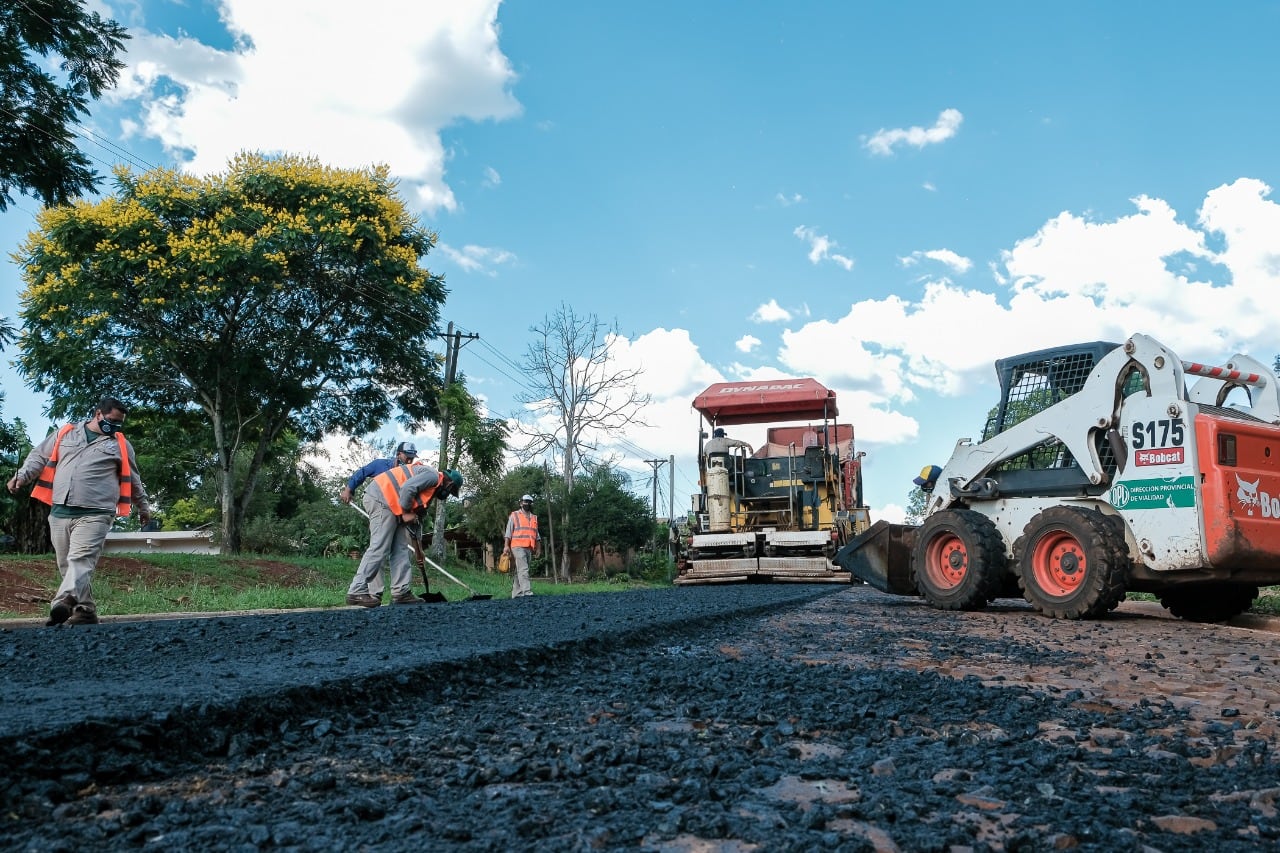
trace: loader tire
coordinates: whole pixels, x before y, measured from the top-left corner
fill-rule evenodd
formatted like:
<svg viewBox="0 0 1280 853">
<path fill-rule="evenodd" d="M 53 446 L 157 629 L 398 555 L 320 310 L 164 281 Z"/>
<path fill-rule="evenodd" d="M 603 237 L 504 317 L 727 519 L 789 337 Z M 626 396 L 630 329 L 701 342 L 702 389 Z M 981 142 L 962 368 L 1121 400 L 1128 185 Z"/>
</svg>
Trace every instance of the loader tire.
<svg viewBox="0 0 1280 853">
<path fill-rule="evenodd" d="M 980 610 L 1000 594 L 1007 571 L 1007 561 L 1004 542 L 995 525 L 987 516 L 972 510 L 943 510 L 929 516 L 918 531 L 912 555 L 912 580 L 918 592 L 935 608 L 946 610 Z"/>
<path fill-rule="evenodd" d="M 1161 591 L 1158 596 L 1162 605 L 1173 615 L 1184 620 L 1196 622 L 1221 622 L 1247 611 L 1259 593 L 1256 585 L 1225 583 L 1189 584 Z"/>
<path fill-rule="evenodd" d="M 1020 585 L 1025 599 L 1046 616 L 1063 619 L 1097 618 L 1116 608 L 1125 597 L 1132 565 L 1122 528 L 1097 511 L 1076 507 L 1061 506 L 1048 508 L 1034 516 L 1024 529 L 1014 548 Z"/>
</svg>

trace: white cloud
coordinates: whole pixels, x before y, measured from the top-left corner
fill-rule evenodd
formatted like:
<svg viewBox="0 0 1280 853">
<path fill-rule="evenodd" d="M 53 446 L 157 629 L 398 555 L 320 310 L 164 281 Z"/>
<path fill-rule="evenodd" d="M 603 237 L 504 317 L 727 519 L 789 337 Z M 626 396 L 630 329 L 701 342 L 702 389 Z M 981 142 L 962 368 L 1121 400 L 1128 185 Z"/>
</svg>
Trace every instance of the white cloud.
<svg viewBox="0 0 1280 853">
<path fill-rule="evenodd" d="M 746 335 L 734 343 L 735 347 L 740 351 L 744 353 L 750 353 L 762 344 L 762 340 L 750 335 Z"/>
<path fill-rule="evenodd" d="M 776 299 L 771 299 L 768 303 L 760 305 L 748 318 L 754 323 L 786 322 L 792 318 L 792 313 L 777 304 Z"/>
<path fill-rule="evenodd" d="M 831 319 L 819 318 L 784 332 L 776 360 L 749 364 L 762 350 L 737 346 L 745 360 L 724 365 L 707 363 L 684 330 L 657 330 L 627 343 L 618 351 L 646 369 L 643 388 L 655 397 L 645 418 L 652 426 L 626 430 L 626 439 L 658 458 L 675 455 L 677 472 L 696 470 L 696 436 L 700 421 L 690 404 L 709 384 L 726 379 L 752 381 L 811 375 L 837 393 L 841 422 L 855 424 L 858 449 L 868 451 L 868 486 L 886 498 L 871 497 L 874 518 L 900 519 L 905 511 L 890 498 L 926 462 L 944 463 L 957 438 L 973 434 L 996 399 L 993 362 L 1010 354 L 1089 340 L 1121 341 L 1134 331 L 1152 334 L 1184 358 L 1220 364 L 1239 351 L 1267 361 L 1278 348 L 1274 330 L 1280 327 L 1280 245 L 1280 209 L 1261 180 L 1241 179 L 1208 192 L 1192 224 L 1182 220 L 1163 200 L 1134 198 L 1134 213 L 1108 221 L 1094 221 L 1065 211 L 1002 254 L 993 269 L 1005 283 L 995 293 L 958 286 L 945 278 L 926 279 L 919 299 L 895 295 L 853 302 Z M 734 434 L 758 445 L 764 430 L 741 426 Z M 1192 258 L 1201 275 L 1187 275 L 1185 261 L 1171 271 L 1174 259 Z M 696 491 L 696 484 L 677 479 L 678 494 Z M 619 443 L 617 453 L 637 456 Z M 629 467 L 646 470 L 642 462 L 630 461 Z"/>
<path fill-rule="evenodd" d="M 491 166 L 484 167 L 484 177 L 481 184 L 487 188 L 491 188 L 499 186 L 502 182 L 501 175 Z"/>
<path fill-rule="evenodd" d="M 814 229 L 801 225 L 794 229 L 793 234 L 798 238 L 808 243 L 810 248 L 808 255 L 810 262 L 816 265 L 823 260 L 829 260 L 841 266 L 847 271 L 852 270 L 855 260 L 844 255 L 832 252 L 839 244 L 826 235 L 818 234 Z"/>
<path fill-rule="evenodd" d="M 883 520 L 893 523 L 900 524 L 905 522 L 906 518 L 906 508 L 895 503 L 888 503 L 883 506 L 878 508 L 873 516 L 875 520 Z"/>
<path fill-rule="evenodd" d="M 1152 335 L 1186 358 L 1221 364 L 1239 351 L 1267 361 L 1278 348 L 1274 330 L 1280 326 L 1280 301 L 1273 298 L 1280 286 L 1280 206 L 1269 199 L 1270 187 L 1258 180 L 1242 179 L 1209 192 L 1197 215 L 1198 228 L 1180 221 L 1167 202 L 1142 196 L 1133 200 L 1137 212 L 1108 222 L 1095 222 L 1064 212 L 1003 254 L 997 269 L 1009 284 L 1000 294 L 958 287 L 945 279 L 926 281 L 923 297 L 913 302 L 896 295 L 854 302 L 837 320 L 820 319 L 784 333 L 778 360 L 791 375 L 813 375 L 839 390 L 843 420 L 848 400 L 862 440 L 891 443 L 914 433 L 904 411 L 917 402 L 962 395 L 976 384 L 991 384 L 995 359 L 1016 353 L 1086 340 L 1122 340 L 1135 331 Z M 1188 278 L 1186 268 L 1214 271 L 1216 280 Z M 1186 255 L 1198 262 L 1170 270 L 1170 259 Z M 1225 245 L 1219 253 L 1207 248 L 1212 235 Z"/>
<path fill-rule="evenodd" d="M 459 249 L 445 243 L 437 243 L 435 249 L 467 272 L 478 272 L 492 277 L 497 275 L 496 267 L 513 263 L 518 259 L 514 253 L 500 248 L 486 247 L 468 244 Z"/>
<path fill-rule="evenodd" d="M 782 193 L 777 193 L 776 198 L 779 204 L 785 207 L 793 206 L 804 201 L 803 197 L 799 193 L 795 193 L 790 196 L 787 196 Z"/>
<path fill-rule="evenodd" d="M 172 38 L 134 29 L 126 58 L 130 64 L 111 98 L 139 101 L 143 120 L 127 129 L 159 140 L 189 170 L 198 174 L 217 173 L 241 150 L 312 155 L 331 165 L 354 168 L 385 162 L 409 189 L 409 200 L 428 212 L 456 209 L 456 199 L 445 179 L 446 154 L 439 132 L 459 120 L 505 119 L 519 114 L 521 108 L 509 90 L 516 76 L 499 47 L 496 20 L 499 0 L 365 0 L 354 15 L 350 3 L 329 0 L 220 0 L 220 16 L 238 44 L 232 51 L 217 50 L 188 37 Z M 354 50 L 357 45 L 377 45 L 377 50 Z"/>
<path fill-rule="evenodd" d="M 898 259 L 902 265 L 908 267 L 916 265 L 922 259 L 933 260 L 943 264 L 958 274 L 966 273 L 972 266 L 972 261 L 968 258 L 946 249 L 924 251 L 915 251 L 909 256 Z"/>
<path fill-rule="evenodd" d="M 675 456 L 677 470 L 696 471 L 697 434 L 700 418 L 691 407 L 693 399 L 710 385 L 724 380 L 724 375 L 703 358 L 686 329 L 656 329 L 632 340 L 621 336 L 611 337 L 611 370 L 640 369 L 635 385 L 637 392 L 650 395 L 651 401 L 644 411 L 644 425 L 634 424 L 622 430 L 590 437 L 602 457 L 611 456 L 631 469 L 648 470 L 642 459 Z M 677 491 L 689 492 L 689 483 L 677 483 Z M 677 506 L 678 513 L 686 508 L 682 500 Z M 637 449 L 645 451 L 643 457 L 636 453 Z"/>
<path fill-rule="evenodd" d="M 962 113 L 955 109 L 946 109 L 940 114 L 936 123 L 930 128 L 915 126 L 909 128 L 881 129 L 865 141 L 864 146 L 875 155 L 886 156 L 891 155 L 896 146 L 907 145 L 920 149 L 927 145 L 940 143 L 955 136 L 964 119 Z"/>
</svg>

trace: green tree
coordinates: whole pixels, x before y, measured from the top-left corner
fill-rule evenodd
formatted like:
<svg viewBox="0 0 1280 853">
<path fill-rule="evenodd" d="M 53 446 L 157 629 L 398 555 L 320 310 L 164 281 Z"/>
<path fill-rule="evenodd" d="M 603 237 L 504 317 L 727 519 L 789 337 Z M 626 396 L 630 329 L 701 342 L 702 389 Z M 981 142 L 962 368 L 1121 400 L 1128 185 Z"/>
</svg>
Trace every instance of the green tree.
<svg viewBox="0 0 1280 853">
<path fill-rule="evenodd" d="M 44 553 L 53 550 L 47 527 L 47 509 L 37 501 L 29 500 L 24 492 L 12 496 L 6 488 L 0 487 L 0 532 L 13 537 L 13 547 L 21 553 Z M 0 420 L 0 468 L 6 472 L 2 479 L 7 480 L 26 458 L 32 447 L 25 424 L 21 419 L 16 419 L 11 423 Z M 0 394 L 0 403 L 4 395 Z"/>
<path fill-rule="evenodd" d="M 345 477 L 340 474 L 325 474 L 304 459 L 312 449 L 298 441 L 295 435 L 287 433 L 276 444 L 263 469 L 260 486 L 247 512 L 243 549 L 258 552 L 320 556 L 327 551 L 343 552 L 363 546 L 367 528 L 366 520 L 349 507 L 333 499 Z"/>
<path fill-rule="evenodd" d="M 88 112 L 88 103 L 114 84 L 125 63 L 118 57 L 129 34 L 117 23 L 84 10 L 85 3 L 74 0 L 21 0 L 0 5 L 0 212 L 13 202 L 13 192 L 30 194 L 48 205 L 64 204 L 84 193 L 94 190 L 98 180 L 87 157 L 75 147 L 76 125 Z M 57 80 L 38 60 L 59 56 L 63 80 Z"/>
<path fill-rule="evenodd" d="M 116 171 L 117 193 L 98 202 L 45 210 L 17 256 L 24 279 L 19 369 L 32 388 L 49 393 L 54 416 L 87 410 L 104 391 L 159 411 L 201 411 L 215 453 L 224 550 L 238 553 L 245 514 L 274 443 L 288 431 L 308 442 L 336 429 L 356 436 L 379 428 L 394 415 L 411 430 L 438 416 L 441 359 L 429 352 L 446 292 L 441 278 L 418 265 L 437 239 L 408 214 L 385 167 L 357 170 L 329 168 L 310 158 L 240 155 L 225 172 L 204 179 L 160 169 L 136 176 L 124 167 Z"/>
<path fill-rule="evenodd" d="M 546 527 L 546 479 L 542 466 L 523 465 L 492 479 L 480 479 L 474 495 L 468 499 L 463 526 L 472 536 L 479 540 L 501 548 L 508 515 L 519 506 L 521 495 L 529 494 L 535 497 L 535 510 L 540 516 L 540 532 L 545 539 L 549 536 Z"/>
<path fill-rule="evenodd" d="M 126 423 L 126 433 L 135 447 L 137 466 L 160 521 L 168 528 L 168 508 L 177 501 L 191 498 L 207 483 L 214 483 L 217 469 L 216 454 L 206 420 L 198 410 L 160 412 L 153 409 L 138 406 L 131 409 Z M 216 488 L 210 490 L 204 506 L 216 508 Z"/>
<path fill-rule="evenodd" d="M 928 495 L 919 487 L 915 487 L 909 492 L 905 512 L 904 522 L 908 524 L 920 524 L 924 519 Z"/>
<path fill-rule="evenodd" d="M 163 530 L 170 531 L 190 530 L 202 527 L 215 521 L 218 516 L 216 508 L 203 503 L 196 498 L 180 498 L 165 508 L 163 515 Z"/>
<path fill-rule="evenodd" d="M 542 466 L 522 465 L 489 482 L 483 482 L 475 495 L 468 499 L 463 525 L 472 536 L 500 549 L 508 515 L 518 507 L 522 494 L 532 494 L 544 546 L 544 558 L 550 557 L 553 532 L 556 544 L 567 543 L 564 552 L 566 562 L 570 552 L 586 553 L 589 565 L 596 555 L 611 552 L 623 554 L 649 544 L 655 535 L 649 502 L 628 490 L 628 481 L 623 473 L 608 466 L 589 466 L 570 493 L 566 493 L 563 480 L 549 477 Z M 551 508 L 568 504 L 568 512 L 563 514 L 573 519 L 571 528 L 551 527 Z M 561 571 L 561 577 L 569 580 L 567 561 Z M 557 511 L 556 520 L 563 516 Z"/>
<path fill-rule="evenodd" d="M 591 569 L 595 557 L 610 552 L 621 554 L 649 545 L 656 533 L 649 502 L 628 490 L 629 482 L 625 475 L 616 469 L 603 465 L 591 467 L 586 476 L 580 477 L 568 497 L 569 507 L 568 516 L 573 519 L 572 525 L 565 529 L 564 535 L 570 548 L 587 555 L 587 570 Z"/>
<path fill-rule="evenodd" d="M 52 550 L 47 524 L 47 510 L 39 502 L 28 500 L 24 494 L 12 495 L 5 488 L 0 488 L 0 532 L 13 538 L 12 547 L 23 553 L 44 553 Z M 19 418 L 10 423 L 0 420 L 0 469 L 9 472 L 15 471 L 25 459 L 32 447 L 25 423 Z M 0 351 L 13 342 L 15 333 L 6 318 L 0 317 Z M 0 390 L 0 405 L 6 396 Z"/>
<path fill-rule="evenodd" d="M 442 406 L 446 403 L 452 422 L 448 458 L 461 460 L 471 470 L 484 476 L 493 476 L 501 472 L 509 431 L 507 421 L 502 418 L 485 417 L 479 400 L 468 392 L 464 375 L 447 388 L 442 396 Z"/>
</svg>

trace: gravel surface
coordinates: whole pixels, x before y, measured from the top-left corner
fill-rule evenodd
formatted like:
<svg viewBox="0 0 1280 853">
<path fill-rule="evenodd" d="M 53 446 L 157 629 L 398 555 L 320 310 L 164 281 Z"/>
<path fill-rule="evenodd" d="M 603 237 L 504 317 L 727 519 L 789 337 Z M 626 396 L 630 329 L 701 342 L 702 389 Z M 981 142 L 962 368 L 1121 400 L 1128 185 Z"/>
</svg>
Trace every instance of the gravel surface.
<svg viewBox="0 0 1280 853">
<path fill-rule="evenodd" d="M 1259 850 L 1280 843 L 1277 760 L 1280 654 L 1274 634 L 1122 613 L 1098 622 L 1053 622 L 1012 601 L 979 613 L 945 613 L 867 587 L 731 586 L 427 606 L 0 631 L 0 745 L 4 833 L 7 849 L 396 850 L 402 849 L 739 851 L 754 850 Z"/>
</svg>

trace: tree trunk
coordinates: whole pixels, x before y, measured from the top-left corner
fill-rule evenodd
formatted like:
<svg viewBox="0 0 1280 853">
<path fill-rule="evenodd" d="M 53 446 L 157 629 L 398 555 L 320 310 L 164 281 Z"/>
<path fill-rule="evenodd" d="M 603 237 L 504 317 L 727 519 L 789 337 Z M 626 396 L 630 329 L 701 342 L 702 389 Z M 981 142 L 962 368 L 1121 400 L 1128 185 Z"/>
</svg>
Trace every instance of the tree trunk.
<svg viewBox="0 0 1280 853">
<path fill-rule="evenodd" d="M 220 473 L 220 497 L 222 508 L 221 553 L 239 554 L 241 544 L 240 529 L 234 492 L 233 472 L 224 468 Z"/>
<path fill-rule="evenodd" d="M 223 553 L 238 553 L 239 549 L 238 527 L 235 522 L 233 492 L 234 449 L 229 446 L 222 413 L 217 406 L 205 407 L 210 418 L 218 461 L 218 489 L 221 512 L 220 548 Z"/>
<path fill-rule="evenodd" d="M 237 493 L 235 479 L 235 461 L 244 439 L 243 423 L 233 442 L 227 437 L 222 413 L 214 410 L 211 414 L 219 462 L 219 490 L 222 513 L 222 536 L 221 549 L 223 553 L 238 554 L 242 548 L 242 529 L 246 512 L 256 488 L 256 483 L 271 443 L 277 439 L 288 420 L 267 410 L 262 413 L 262 426 L 256 430 L 256 446 L 245 471 L 242 487 Z"/>
<path fill-rule="evenodd" d="M 19 495 L 18 504 L 15 509 L 12 534 L 15 538 L 15 550 L 22 554 L 47 554 L 53 551 L 48 525 L 49 507 L 38 501 Z"/>
<path fill-rule="evenodd" d="M 569 543 L 567 535 L 563 535 L 563 531 L 568 529 L 569 516 L 567 508 L 562 518 L 560 529 L 562 530 L 562 549 L 560 563 L 560 569 L 562 577 L 557 579 L 557 582 L 562 579 L 564 583 L 572 583 Z"/>
</svg>

